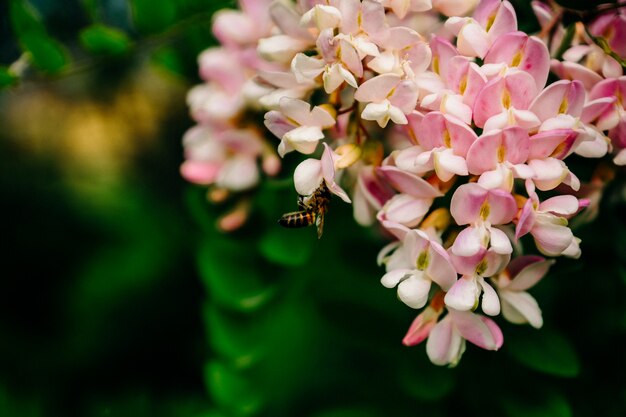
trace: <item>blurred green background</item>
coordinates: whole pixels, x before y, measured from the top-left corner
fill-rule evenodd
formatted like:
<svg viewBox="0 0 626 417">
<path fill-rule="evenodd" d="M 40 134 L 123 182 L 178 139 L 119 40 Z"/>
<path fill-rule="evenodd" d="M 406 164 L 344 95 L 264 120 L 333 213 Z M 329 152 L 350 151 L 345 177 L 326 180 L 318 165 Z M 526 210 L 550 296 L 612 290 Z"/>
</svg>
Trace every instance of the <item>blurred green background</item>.
<svg viewBox="0 0 626 417">
<path fill-rule="evenodd" d="M 255 214 L 247 226 L 233 235 L 222 235 L 213 227 L 223 208 L 209 205 L 203 189 L 186 184 L 177 174 L 182 158 L 181 136 L 192 124 L 185 103 L 185 90 L 198 83 L 196 54 L 214 43 L 210 30 L 212 12 L 233 2 L 209 0 L 13 0 L 0 3 L 0 154 L 3 247 L 0 280 L 0 416 L 179 416 L 184 417 L 273 416 L 349 417 L 406 416 L 625 416 L 626 412 L 626 200 L 623 176 L 607 187 L 599 220 L 576 231 L 583 240 L 582 260 L 561 260 L 534 292 L 544 311 L 545 328 L 539 331 L 502 322 L 506 342 L 501 352 L 484 352 L 470 345 L 457 369 L 436 368 L 427 361 L 423 345 L 408 349 L 399 343 L 415 314 L 378 283 L 383 270 L 375 265 L 376 253 L 385 242 L 373 232 L 354 226 L 349 207 L 336 201 L 327 217 L 324 237 L 318 241 L 313 230 L 282 230 L 275 225 L 277 217 L 296 206 L 288 171 L 250 195 Z M 516 2 L 522 25 L 536 26 L 526 2 Z M 22 67 L 26 51 L 33 59 L 18 81 L 11 73 Z"/>
</svg>

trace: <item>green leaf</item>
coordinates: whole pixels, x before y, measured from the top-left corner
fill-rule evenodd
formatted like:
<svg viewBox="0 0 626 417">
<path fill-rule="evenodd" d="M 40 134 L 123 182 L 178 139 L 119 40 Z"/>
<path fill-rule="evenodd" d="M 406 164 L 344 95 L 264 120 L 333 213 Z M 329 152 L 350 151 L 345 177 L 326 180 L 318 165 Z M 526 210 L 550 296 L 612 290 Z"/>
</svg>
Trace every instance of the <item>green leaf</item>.
<svg viewBox="0 0 626 417">
<path fill-rule="evenodd" d="M 231 367 L 220 361 L 211 361 L 206 365 L 205 372 L 205 378 L 211 397 L 220 407 L 225 409 L 238 416 L 247 416 L 255 414 L 261 409 L 263 402 L 261 395 L 248 378 L 236 369 Z"/>
<path fill-rule="evenodd" d="M 569 340 L 556 332 L 544 329 L 538 332 L 526 329 L 519 329 L 519 331 L 510 333 L 505 344 L 505 348 L 516 360 L 530 368 L 543 373 L 564 377 L 573 377 L 577 376 L 580 370 L 580 363 L 576 352 Z"/>
<path fill-rule="evenodd" d="M 456 381 L 452 370 L 445 368 L 436 367 L 431 364 L 427 364 L 430 368 L 426 366 L 420 368 L 420 372 L 407 372 L 412 368 L 405 368 L 405 371 L 399 373 L 400 381 L 402 388 L 410 395 L 418 400 L 427 401 L 438 401 L 446 397 L 452 391 L 455 386 Z"/>
<path fill-rule="evenodd" d="M 213 304 L 207 304 L 204 308 L 204 316 L 207 327 L 207 331 L 208 341 L 211 347 L 215 352 L 229 360 L 233 365 L 239 369 L 244 369 L 257 362 L 262 355 L 259 340 L 263 338 L 262 331 L 256 323 L 250 323 L 249 318 L 242 320 Z"/>
<path fill-rule="evenodd" d="M 201 276 L 208 288 L 209 293 L 214 300 L 224 306 L 235 310 L 247 312 L 255 311 L 272 299 L 276 292 L 276 287 L 263 282 L 263 265 L 247 250 L 245 241 L 238 241 L 215 234 L 205 241 L 199 250 L 198 255 L 199 268 Z"/>
<path fill-rule="evenodd" d="M 302 229 L 284 229 L 277 224 L 270 227 L 268 231 L 264 234 L 259 243 L 259 251 L 270 261 L 281 265 L 293 267 L 304 265 L 310 259 L 313 252 L 314 245 L 318 243 L 316 237 L 316 232 L 308 228 Z"/>
<path fill-rule="evenodd" d="M 501 405 L 504 410 L 507 417 L 571 417 L 573 414 L 572 409 L 566 398 L 562 395 L 555 392 L 545 392 L 545 390 L 538 390 L 535 395 L 530 395 L 511 397 L 505 397 L 500 399 Z"/>
<path fill-rule="evenodd" d="M 98 20 L 99 12 L 99 1 L 97 0 L 81 0 L 83 7 L 92 21 L 94 21 Z"/>
<path fill-rule="evenodd" d="M 81 31 L 79 36 L 80 41 L 84 48 L 93 53 L 100 54 L 120 54 L 129 50 L 131 43 L 129 39 L 125 33 L 118 29 L 99 24 L 95 24 Z"/>
<path fill-rule="evenodd" d="M 12 0 L 10 4 L 10 12 L 11 22 L 13 26 L 13 29 L 18 38 L 27 33 L 34 32 L 46 33 L 45 27 L 37 10 L 26 0 Z"/>
<path fill-rule="evenodd" d="M 161 48 L 154 53 L 152 57 L 153 61 L 158 65 L 164 68 L 170 72 L 177 75 L 185 75 L 185 67 L 183 62 L 178 52 L 174 48 L 170 47 Z"/>
<path fill-rule="evenodd" d="M 177 13 L 176 3 L 171 0 L 161 0 L 157 1 L 149 0 L 132 0 L 131 7 L 134 23 L 138 31 L 146 33 L 155 33 L 164 31 L 176 21 Z"/>
<path fill-rule="evenodd" d="M 371 409 L 371 407 L 362 406 L 358 407 L 351 406 L 353 407 L 338 408 L 326 410 L 315 414 L 314 417 L 379 417 L 383 415 L 379 412 Z"/>
<path fill-rule="evenodd" d="M 21 43 L 24 49 L 30 53 L 33 62 L 35 66 L 44 71 L 51 73 L 58 73 L 65 67 L 68 61 L 68 54 L 63 46 L 58 42 L 44 33 L 32 31 L 24 34 L 20 36 Z"/>
<path fill-rule="evenodd" d="M 3 88 L 11 86 L 15 84 L 16 84 L 19 79 L 19 77 L 14 74 L 8 67 L 4 66 L 0 66 L 0 88 Z"/>
</svg>

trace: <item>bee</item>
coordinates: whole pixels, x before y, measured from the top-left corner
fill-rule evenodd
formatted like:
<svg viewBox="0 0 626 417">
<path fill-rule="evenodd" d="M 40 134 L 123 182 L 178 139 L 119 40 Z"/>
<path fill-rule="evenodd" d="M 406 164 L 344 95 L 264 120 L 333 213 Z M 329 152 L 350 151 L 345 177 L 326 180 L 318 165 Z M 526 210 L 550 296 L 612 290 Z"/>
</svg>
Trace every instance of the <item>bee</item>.
<svg viewBox="0 0 626 417">
<path fill-rule="evenodd" d="M 288 228 L 300 228 L 310 226 L 316 224 L 318 239 L 321 238 L 323 232 L 324 216 L 328 209 L 328 205 L 330 201 L 330 192 L 324 182 L 310 195 L 306 196 L 299 196 L 298 201 L 299 211 L 292 212 L 283 214 L 278 222 L 282 226 Z"/>
</svg>

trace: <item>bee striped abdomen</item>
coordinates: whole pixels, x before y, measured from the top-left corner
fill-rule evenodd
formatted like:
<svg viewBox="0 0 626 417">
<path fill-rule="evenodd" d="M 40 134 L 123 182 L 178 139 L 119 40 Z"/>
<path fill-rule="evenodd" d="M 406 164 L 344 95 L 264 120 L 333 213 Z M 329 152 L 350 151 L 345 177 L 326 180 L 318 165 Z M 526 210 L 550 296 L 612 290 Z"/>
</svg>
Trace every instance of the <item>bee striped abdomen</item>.
<svg viewBox="0 0 626 417">
<path fill-rule="evenodd" d="M 306 227 L 311 225 L 315 223 L 316 213 L 313 211 L 309 211 L 303 210 L 301 211 L 293 212 L 282 215 L 278 222 L 281 226 L 288 228 L 297 228 Z"/>
</svg>

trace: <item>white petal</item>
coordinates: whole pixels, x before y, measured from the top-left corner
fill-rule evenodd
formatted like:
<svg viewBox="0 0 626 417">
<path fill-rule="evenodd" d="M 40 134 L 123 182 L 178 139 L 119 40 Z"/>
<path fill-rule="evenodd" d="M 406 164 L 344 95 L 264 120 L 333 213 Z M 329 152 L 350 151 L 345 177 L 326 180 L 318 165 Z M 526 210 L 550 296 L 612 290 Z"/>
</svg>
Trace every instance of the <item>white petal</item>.
<svg viewBox="0 0 626 417">
<path fill-rule="evenodd" d="M 528 292 L 501 291 L 502 303 L 502 312 L 504 317 L 509 321 L 516 324 L 521 324 L 527 322 L 536 328 L 541 328 L 543 324 L 542 314 L 537 302 Z"/>
<path fill-rule="evenodd" d="M 412 273 L 412 270 L 408 269 L 395 269 L 388 272 L 381 278 L 381 284 L 387 288 L 393 288 L 397 285 L 406 277 Z"/>
<path fill-rule="evenodd" d="M 295 188 L 299 195 L 311 195 L 320 186 L 322 179 L 321 164 L 319 160 L 309 158 L 300 163 L 296 168 L 294 172 L 294 182 Z"/>
<path fill-rule="evenodd" d="M 428 296 L 431 285 L 431 281 L 424 278 L 422 272 L 415 271 L 412 275 L 398 284 L 398 298 L 402 301 L 409 307 L 417 309 L 422 308 L 426 303 L 428 299 Z"/>
<path fill-rule="evenodd" d="M 472 309 L 476 306 L 480 293 L 480 289 L 474 277 L 463 276 L 461 279 L 457 280 L 447 293 L 444 299 L 446 305 L 456 310 L 463 311 L 467 311 Z"/>
<path fill-rule="evenodd" d="M 494 227 L 489 228 L 490 234 L 490 246 L 496 253 L 501 254 L 512 254 L 512 246 L 510 241 L 506 234 L 501 230 Z"/>
<path fill-rule="evenodd" d="M 482 278 L 478 279 L 483 291 L 482 300 L 481 306 L 484 313 L 491 316 L 497 316 L 500 312 L 500 301 L 496 292 L 491 285 L 490 285 Z"/>
</svg>

